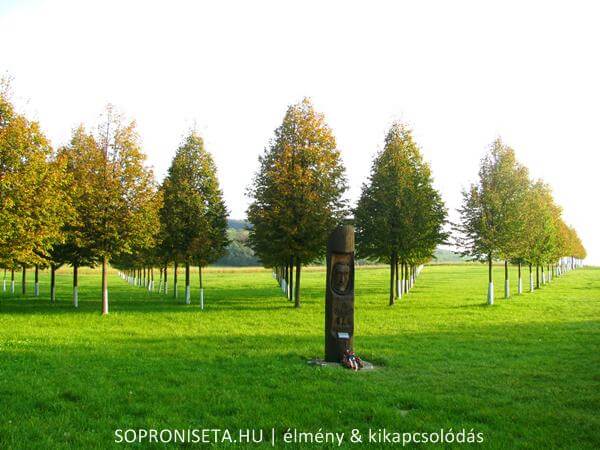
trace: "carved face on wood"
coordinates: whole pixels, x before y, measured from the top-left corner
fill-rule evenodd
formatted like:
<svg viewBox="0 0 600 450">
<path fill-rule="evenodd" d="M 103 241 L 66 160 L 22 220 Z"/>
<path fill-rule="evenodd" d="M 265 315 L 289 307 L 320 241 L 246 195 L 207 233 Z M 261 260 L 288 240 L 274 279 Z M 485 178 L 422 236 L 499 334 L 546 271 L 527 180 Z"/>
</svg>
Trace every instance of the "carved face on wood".
<svg viewBox="0 0 600 450">
<path fill-rule="evenodd" d="M 341 295 L 346 294 L 349 287 L 350 275 L 350 267 L 347 263 L 339 262 L 334 265 L 333 269 L 332 278 L 332 288 L 334 292 Z"/>
</svg>

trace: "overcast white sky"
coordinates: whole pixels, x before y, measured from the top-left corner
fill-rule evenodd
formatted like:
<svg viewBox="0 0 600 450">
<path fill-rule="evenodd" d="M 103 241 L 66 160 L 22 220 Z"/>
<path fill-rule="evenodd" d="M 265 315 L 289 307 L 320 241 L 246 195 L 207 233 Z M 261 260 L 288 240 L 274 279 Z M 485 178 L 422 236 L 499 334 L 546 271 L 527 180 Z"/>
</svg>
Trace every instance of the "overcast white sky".
<svg viewBox="0 0 600 450">
<path fill-rule="evenodd" d="M 149 162 L 161 180 L 184 133 L 195 124 L 215 158 L 231 217 L 244 218 L 247 201 L 244 193 L 257 167 L 257 158 L 279 124 L 287 106 L 308 95 L 327 118 L 337 137 L 351 186 L 350 197 L 354 202 L 367 176 L 374 153 L 380 148 L 387 128 L 393 120 L 401 119 L 411 126 L 454 219 L 461 189 L 476 178 L 479 159 L 496 135 L 516 149 L 519 158 L 533 174 L 551 184 L 566 221 L 577 228 L 589 252 L 588 263 L 600 264 L 599 211 L 600 39 L 600 7 L 597 2 L 565 2 L 331 1 L 88 1 L 0 0 L 0 71 L 12 74 L 18 107 L 38 119 L 55 146 L 65 143 L 76 123 L 94 124 L 105 103 L 111 102 L 137 122 Z"/>
</svg>

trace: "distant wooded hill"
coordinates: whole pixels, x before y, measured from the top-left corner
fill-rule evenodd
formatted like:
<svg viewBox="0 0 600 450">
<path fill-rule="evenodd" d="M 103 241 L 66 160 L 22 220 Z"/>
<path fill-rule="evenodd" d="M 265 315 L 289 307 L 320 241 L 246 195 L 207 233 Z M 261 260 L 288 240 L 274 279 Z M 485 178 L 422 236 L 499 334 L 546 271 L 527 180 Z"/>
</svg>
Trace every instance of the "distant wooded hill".
<svg viewBox="0 0 600 450">
<path fill-rule="evenodd" d="M 256 257 L 247 242 L 248 238 L 248 233 L 247 229 L 250 225 L 246 220 L 228 219 L 229 228 L 228 233 L 231 242 L 227 249 L 227 254 L 215 263 L 216 266 L 232 266 L 236 267 L 247 266 L 260 266 L 261 262 Z M 435 253 L 435 259 L 431 262 L 442 263 L 459 263 L 466 260 L 448 249 L 438 248 Z M 359 264 L 369 264 L 368 261 L 361 260 Z"/>
</svg>

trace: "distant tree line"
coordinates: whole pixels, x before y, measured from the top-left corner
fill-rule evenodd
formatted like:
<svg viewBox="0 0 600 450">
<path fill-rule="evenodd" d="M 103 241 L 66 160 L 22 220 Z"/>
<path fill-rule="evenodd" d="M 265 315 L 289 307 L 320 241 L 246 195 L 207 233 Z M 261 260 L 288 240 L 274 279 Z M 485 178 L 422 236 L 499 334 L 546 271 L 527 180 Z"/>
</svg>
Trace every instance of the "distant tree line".
<svg viewBox="0 0 600 450">
<path fill-rule="evenodd" d="M 518 274 L 517 293 L 522 294 L 522 268 L 527 267 L 529 271 L 529 291 L 551 281 L 553 277 L 575 268 L 586 256 L 586 252 L 575 230 L 563 222 L 561 209 L 554 201 L 550 188 L 542 180 L 530 180 L 527 168 L 517 161 L 514 150 L 497 138 L 481 162 L 478 181 L 463 192 L 463 202 L 460 211 L 461 221 L 454 225 L 457 243 L 462 249 L 462 254 L 488 263 L 488 304 L 494 304 L 493 261 L 501 259 L 504 263 L 504 297 L 510 298 L 509 264 L 517 265 Z"/>
</svg>

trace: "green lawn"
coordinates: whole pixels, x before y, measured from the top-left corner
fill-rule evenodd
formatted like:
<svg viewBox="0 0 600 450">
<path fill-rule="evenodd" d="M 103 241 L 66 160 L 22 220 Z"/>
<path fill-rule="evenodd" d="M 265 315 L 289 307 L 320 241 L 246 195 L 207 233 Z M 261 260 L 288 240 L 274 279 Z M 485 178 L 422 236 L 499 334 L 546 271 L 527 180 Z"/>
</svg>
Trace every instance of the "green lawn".
<svg viewBox="0 0 600 450">
<path fill-rule="evenodd" d="M 496 306 L 485 306 L 487 284 L 485 266 L 426 266 L 413 291 L 394 307 L 387 306 L 387 269 L 358 269 L 356 275 L 356 351 L 379 367 L 375 371 L 355 373 L 336 367 L 319 368 L 307 365 L 306 360 L 323 355 L 324 272 L 318 268 L 303 272 L 303 308 L 293 309 L 266 270 L 207 270 L 205 276 L 205 311 L 198 310 L 196 289 L 191 292 L 195 304 L 184 306 L 181 280 L 179 300 L 131 287 L 112 272 L 109 282 L 111 314 L 100 317 L 100 279 L 98 271 L 82 270 L 80 277 L 80 309 L 71 308 L 70 270 L 58 272 L 58 304 L 50 305 L 48 298 L 48 273 L 43 273 L 40 299 L 34 298 L 32 284 L 26 297 L 4 295 L 0 299 L 0 448 L 102 448 L 114 446 L 116 428 L 229 428 L 277 429 L 278 444 L 286 428 L 316 432 L 379 429 L 401 432 L 436 432 L 439 428 L 483 432 L 485 448 L 600 448 L 600 269 L 586 268 L 571 272 L 534 293 L 502 299 L 502 267 L 496 267 Z"/>
</svg>

